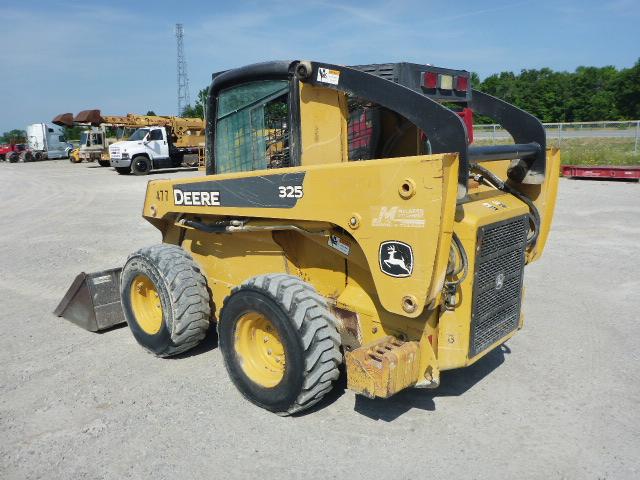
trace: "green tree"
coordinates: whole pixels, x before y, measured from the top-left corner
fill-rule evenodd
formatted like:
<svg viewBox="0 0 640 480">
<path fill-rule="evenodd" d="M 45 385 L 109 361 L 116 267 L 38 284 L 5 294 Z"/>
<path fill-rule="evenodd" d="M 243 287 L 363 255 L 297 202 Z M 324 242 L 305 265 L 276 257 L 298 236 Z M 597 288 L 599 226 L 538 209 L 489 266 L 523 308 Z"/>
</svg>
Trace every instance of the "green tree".
<svg viewBox="0 0 640 480">
<path fill-rule="evenodd" d="M 156 113 L 152 110 L 148 110 L 146 114 L 148 116 L 156 116 Z"/>
<path fill-rule="evenodd" d="M 80 138 L 81 133 L 85 130 L 85 127 L 78 126 L 74 126 L 72 127 L 64 127 L 64 131 L 65 137 L 68 140 L 79 140 Z"/>
<path fill-rule="evenodd" d="M 196 102 L 194 106 L 189 105 L 185 108 L 181 116 L 184 117 L 195 117 L 204 118 L 205 111 L 208 97 L 208 88 L 204 88 L 198 92 Z"/>
<path fill-rule="evenodd" d="M 614 88 L 616 93 L 616 102 L 618 111 L 622 119 L 635 120 L 640 119 L 640 58 L 633 67 L 621 71 L 616 80 Z"/>
<path fill-rule="evenodd" d="M 0 137 L 0 143 L 26 143 L 27 140 L 26 135 L 26 131 L 18 129 L 14 129 L 3 133 Z"/>
</svg>

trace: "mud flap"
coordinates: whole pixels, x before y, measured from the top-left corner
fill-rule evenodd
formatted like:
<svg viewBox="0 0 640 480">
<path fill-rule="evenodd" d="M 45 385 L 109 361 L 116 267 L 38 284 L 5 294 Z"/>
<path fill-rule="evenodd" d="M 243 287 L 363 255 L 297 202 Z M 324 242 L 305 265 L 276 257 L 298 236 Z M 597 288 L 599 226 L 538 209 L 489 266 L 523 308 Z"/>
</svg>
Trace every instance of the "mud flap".
<svg viewBox="0 0 640 480">
<path fill-rule="evenodd" d="M 126 322 L 122 308 L 120 296 L 120 279 L 121 267 L 102 271 L 90 273 L 81 272 L 75 279 L 60 303 L 54 311 L 55 315 L 66 319 L 87 330 L 94 332 L 100 331 Z"/>
</svg>

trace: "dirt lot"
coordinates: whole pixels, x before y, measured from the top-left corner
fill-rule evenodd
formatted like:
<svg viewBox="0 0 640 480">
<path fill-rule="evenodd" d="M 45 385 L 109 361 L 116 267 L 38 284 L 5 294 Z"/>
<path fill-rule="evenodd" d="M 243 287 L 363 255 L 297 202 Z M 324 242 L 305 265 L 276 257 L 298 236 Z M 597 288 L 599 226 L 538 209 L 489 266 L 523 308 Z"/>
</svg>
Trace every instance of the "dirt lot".
<svg viewBox="0 0 640 480">
<path fill-rule="evenodd" d="M 525 329 L 504 347 L 469 369 L 444 373 L 439 391 L 407 391 L 387 401 L 369 401 L 344 390 L 344 382 L 314 412 L 295 418 L 280 418 L 246 402 L 228 380 L 213 332 L 198 350 L 176 359 L 160 360 L 146 353 L 136 343 L 126 327 L 95 335 L 53 316 L 52 311 L 79 270 L 92 271 L 122 264 L 130 251 L 160 241 L 159 233 L 139 216 L 147 178 L 123 177 L 109 169 L 62 160 L 27 164 L 0 164 L 0 273 L 2 345 L 0 359 L 0 478 L 92 479 L 97 478 L 295 478 L 530 478 L 623 479 L 640 478 L 640 383 L 638 302 L 640 295 L 640 184 L 562 180 L 555 224 L 545 257 L 526 271 Z M 172 172 L 152 177 L 192 176 L 195 172 Z"/>
</svg>

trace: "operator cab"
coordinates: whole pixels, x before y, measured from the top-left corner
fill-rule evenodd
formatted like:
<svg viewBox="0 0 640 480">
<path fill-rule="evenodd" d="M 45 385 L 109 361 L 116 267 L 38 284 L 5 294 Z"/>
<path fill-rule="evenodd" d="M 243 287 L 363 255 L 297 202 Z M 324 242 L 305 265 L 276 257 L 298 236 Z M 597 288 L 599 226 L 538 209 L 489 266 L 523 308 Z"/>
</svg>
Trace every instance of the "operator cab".
<svg viewBox="0 0 640 480">
<path fill-rule="evenodd" d="M 471 89 L 470 72 L 410 63 L 371 64 L 346 67 L 308 62 L 270 62 L 214 74 L 207 107 L 207 174 L 217 174 L 341 162 L 381 159 L 440 153 L 458 153 L 460 162 L 459 175 L 459 197 L 466 195 L 470 161 L 512 160 L 508 178 L 521 183 L 540 183 L 544 178 L 545 152 L 545 134 L 538 120 L 525 112 L 495 98 Z M 491 117 L 513 135 L 516 144 L 484 147 L 473 146 L 473 111 Z"/>
<path fill-rule="evenodd" d="M 290 116 L 296 111 L 290 108 L 290 98 L 297 93 L 292 87 L 290 79 L 248 81 L 220 91 L 217 100 L 215 158 L 215 173 L 223 173 L 285 167 L 304 163 L 304 159 L 292 159 L 290 144 L 290 126 L 300 122 Z M 348 133 L 348 161 L 377 159 L 431 153 L 431 145 L 425 134 L 400 114 L 366 99 L 345 93 L 340 106 L 345 120 Z M 430 67 L 429 72 L 423 72 L 424 66 L 409 64 L 358 65 L 352 68 L 399 83 L 401 80 L 440 102 L 468 102 L 470 98 L 469 72 Z M 470 109 L 465 109 L 464 114 L 470 114 Z M 325 97 L 322 102 L 329 103 Z M 420 80 L 412 83 L 408 80 Z"/>
</svg>

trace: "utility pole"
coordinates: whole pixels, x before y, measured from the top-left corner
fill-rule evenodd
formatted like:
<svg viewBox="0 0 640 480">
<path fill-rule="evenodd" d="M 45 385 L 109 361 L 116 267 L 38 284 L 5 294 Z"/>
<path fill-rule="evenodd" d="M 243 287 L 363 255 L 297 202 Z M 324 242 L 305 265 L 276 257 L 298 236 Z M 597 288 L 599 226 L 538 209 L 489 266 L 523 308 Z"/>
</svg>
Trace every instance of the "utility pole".
<svg viewBox="0 0 640 480">
<path fill-rule="evenodd" d="M 189 84 L 187 69 L 187 65 L 184 53 L 183 39 L 184 33 L 182 24 L 176 24 L 175 30 L 177 46 L 177 83 L 178 105 L 178 115 L 182 115 L 186 107 L 190 105 Z"/>
</svg>

